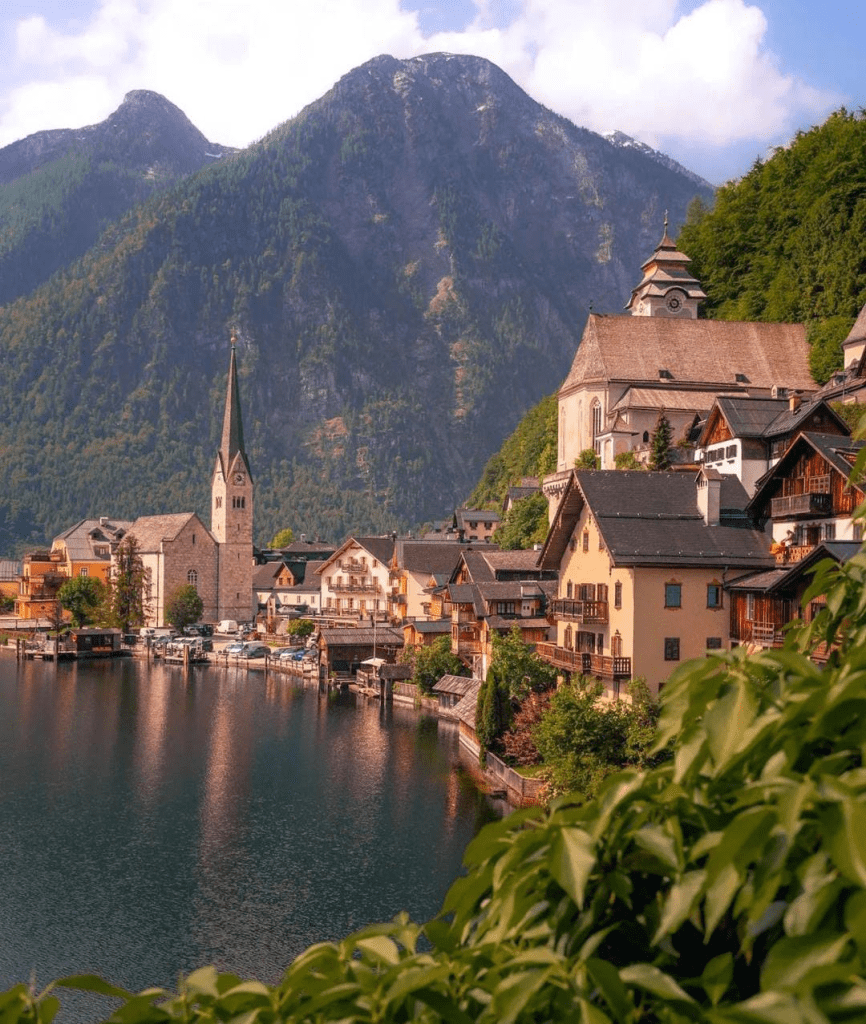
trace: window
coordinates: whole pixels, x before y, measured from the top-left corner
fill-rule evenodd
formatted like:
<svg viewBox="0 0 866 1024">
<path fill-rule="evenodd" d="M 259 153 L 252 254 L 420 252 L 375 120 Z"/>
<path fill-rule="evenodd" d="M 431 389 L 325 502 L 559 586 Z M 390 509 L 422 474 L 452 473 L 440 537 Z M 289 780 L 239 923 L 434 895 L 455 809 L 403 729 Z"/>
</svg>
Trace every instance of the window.
<svg viewBox="0 0 866 1024">
<path fill-rule="evenodd" d="M 707 585 L 707 608 L 722 608 L 722 588 L 720 584 L 711 583 Z"/>
<path fill-rule="evenodd" d="M 87 577 L 89 573 L 88 567 L 84 566 L 79 569 L 79 577 Z"/>
<path fill-rule="evenodd" d="M 678 638 L 665 638 L 664 643 L 664 659 L 667 661 L 680 661 L 680 639 Z"/>
<path fill-rule="evenodd" d="M 682 585 L 678 583 L 665 583 L 665 608 L 680 608 L 682 604 L 682 597 L 681 595 Z"/>
<path fill-rule="evenodd" d="M 584 530 L 582 537 L 582 552 L 587 553 L 589 549 L 589 535 L 588 531 Z"/>
<path fill-rule="evenodd" d="M 598 454 L 598 437 L 601 433 L 602 427 L 602 413 L 600 401 L 596 400 L 592 404 L 591 410 L 592 424 L 592 442 L 594 448 Z"/>
<path fill-rule="evenodd" d="M 511 615 L 515 614 L 515 601 L 500 601 L 498 604 L 498 614 L 503 615 Z"/>
<path fill-rule="evenodd" d="M 622 607 L 622 583 L 618 581 L 614 585 L 614 606 L 618 609 Z"/>
<path fill-rule="evenodd" d="M 190 569 L 187 574 L 187 580 L 188 584 L 193 586 L 197 586 L 198 580 L 198 572 L 194 569 Z"/>
<path fill-rule="evenodd" d="M 755 614 L 755 597 L 754 593 L 746 593 L 746 619 L 754 622 Z"/>
<path fill-rule="evenodd" d="M 222 498 L 221 496 L 217 496 L 216 498 L 215 496 L 215 508 L 219 510 L 222 506 Z"/>
<path fill-rule="evenodd" d="M 706 650 L 721 650 L 722 646 L 722 641 L 721 637 L 708 637 L 706 640 Z"/>
<path fill-rule="evenodd" d="M 194 546 L 196 542 L 196 535 L 193 533 L 191 536 L 191 541 Z"/>
<path fill-rule="evenodd" d="M 566 595 L 567 599 L 571 599 L 573 596 L 573 583 L 569 580 L 566 587 Z"/>
</svg>

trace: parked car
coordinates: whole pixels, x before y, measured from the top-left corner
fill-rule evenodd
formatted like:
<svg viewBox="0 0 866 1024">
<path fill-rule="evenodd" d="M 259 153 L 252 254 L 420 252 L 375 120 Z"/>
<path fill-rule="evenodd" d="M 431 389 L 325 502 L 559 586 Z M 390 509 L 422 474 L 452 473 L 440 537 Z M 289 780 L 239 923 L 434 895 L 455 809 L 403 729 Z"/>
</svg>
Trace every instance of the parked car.
<svg viewBox="0 0 866 1024">
<path fill-rule="evenodd" d="M 232 656 L 240 656 L 244 650 L 245 644 L 241 641 L 234 641 L 226 646 L 223 650 L 223 653 Z"/>
<path fill-rule="evenodd" d="M 299 651 L 303 653 L 303 648 L 293 647 L 281 649 L 278 656 L 279 661 L 292 660 Z"/>
<path fill-rule="evenodd" d="M 271 652 L 270 647 L 266 644 L 254 641 L 244 643 L 242 652 L 240 656 L 245 659 L 255 659 L 267 657 Z"/>
</svg>

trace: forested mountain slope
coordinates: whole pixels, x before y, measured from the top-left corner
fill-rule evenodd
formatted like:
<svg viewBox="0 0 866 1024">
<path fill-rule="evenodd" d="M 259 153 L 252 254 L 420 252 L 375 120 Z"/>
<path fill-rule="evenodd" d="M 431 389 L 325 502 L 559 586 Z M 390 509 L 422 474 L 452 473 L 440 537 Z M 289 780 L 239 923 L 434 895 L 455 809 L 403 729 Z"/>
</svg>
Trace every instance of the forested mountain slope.
<svg viewBox="0 0 866 1024">
<path fill-rule="evenodd" d="M 489 456 L 528 408 L 559 385 L 573 357 L 590 303 L 599 311 L 620 310 L 659 237 L 665 209 L 680 221 L 698 187 L 692 179 L 632 149 L 619 148 L 538 106 L 495 66 L 478 58 L 436 54 L 404 61 L 382 56 L 345 76 L 327 95 L 248 150 L 212 165 L 144 203 L 110 226 L 87 253 L 31 294 L 0 309 L 0 471 L 8 485 L 0 495 L 0 550 L 47 538 L 82 515 L 125 516 L 190 508 L 208 515 L 209 477 L 217 440 L 230 332 L 237 332 L 247 445 L 256 482 L 257 538 L 268 538 L 279 525 L 337 540 L 350 530 L 380 531 L 441 517 L 467 494 Z"/>
<path fill-rule="evenodd" d="M 30 292 L 60 268 L 84 253 L 96 240 L 104 228 L 142 200 L 233 151 L 207 140 L 177 107 L 156 93 L 139 90 L 128 93 L 120 107 L 102 123 L 78 129 L 62 129 L 40 132 L 0 149 L 0 305 Z"/>
<path fill-rule="evenodd" d="M 704 204 L 695 204 L 678 239 L 679 248 L 693 258 L 692 269 L 709 296 L 702 315 L 716 319 L 806 322 L 813 345 L 812 371 L 818 380 L 826 380 L 841 358 L 840 345 L 866 300 L 866 118 L 863 111 L 854 114 L 841 109 L 820 126 L 799 134 L 789 147 L 777 150 L 771 158 L 757 163 L 746 176 L 719 189 L 711 212 Z"/>
</svg>

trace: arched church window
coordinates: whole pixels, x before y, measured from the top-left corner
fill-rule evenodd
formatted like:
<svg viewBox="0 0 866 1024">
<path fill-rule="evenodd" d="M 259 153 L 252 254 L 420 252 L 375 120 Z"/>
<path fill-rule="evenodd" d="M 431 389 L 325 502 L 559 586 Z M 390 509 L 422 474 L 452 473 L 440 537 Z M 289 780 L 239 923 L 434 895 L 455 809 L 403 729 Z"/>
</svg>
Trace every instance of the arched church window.
<svg viewBox="0 0 866 1024">
<path fill-rule="evenodd" d="M 219 510 L 222 506 L 222 497 L 220 496 L 216 496 L 215 499 L 215 508 Z"/>
<path fill-rule="evenodd" d="M 193 586 L 197 586 L 198 580 L 198 572 L 194 569 L 190 569 L 187 574 L 187 580 L 188 584 Z"/>
<path fill-rule="evenodd" d="M 648 443 L 650 439 L 650 436 L 648 431 L 644 431 L 642 437 L 643 443 Z"/>
<path fill-rule="evenodd" d="M 592 426 L 592 440 L 593 446 L 598 452 L 598 437 L 601 433 L 602 427 L 602 414 L 600 401 L 594 400 L 591 408 Z"/>
</svg>

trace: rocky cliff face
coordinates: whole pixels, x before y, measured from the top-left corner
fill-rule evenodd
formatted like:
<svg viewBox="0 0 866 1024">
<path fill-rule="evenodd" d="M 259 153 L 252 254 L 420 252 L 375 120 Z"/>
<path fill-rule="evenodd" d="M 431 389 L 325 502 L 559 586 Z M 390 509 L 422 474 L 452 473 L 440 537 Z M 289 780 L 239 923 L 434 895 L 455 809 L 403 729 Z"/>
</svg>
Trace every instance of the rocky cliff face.
<svg viewBox="0 0 866 1024">
<path fill-rule="evenodd" d="M 442 515 L 468 494 L 486 460 L 529 407 L 560 384 L 569 367 L 589 308 L 608 313 L 622 308 L 661 232 L 665 209 L 677 225 L 694 194 L 710 194 L 687 175 L 634 149 L 618 147 L 538 106 L 497 67 L 479 58 L 434 54 L 406 61 L 382 56 L 346 75 L 328 94 L 258 144 L 183 181 L 113 225 L 83 259 L 29 298 L 0 311 L 0 352 L 12 358 L 13 379 L 0 386 L 0 413 L 20 416 L 16 431 L 0 428 L 0 466 L 24 471 L 12 436 L 51 434 L 53 444 L 32 447 L 37 470 L 6 508 L 6 538 L 42 538 L 84 513 L 121 515 L 186 507 L 206 509 L 210 461 L 216 442 L 229 332 L 238 332 L 247 440 L 257 487 L 257 537 L 263 541 L 280 525 L 338 540 L 348 531 L 396 529 Z M 69 483 L 57 503 L 48 499 L 61 450 Z M 56 361 L 58 375 L 45 374 L 45 359 Z M 98 452 L 100 472 L 81 454 Z M 58 421 L 40 418 L 49 407 Z"/>
</svg>

